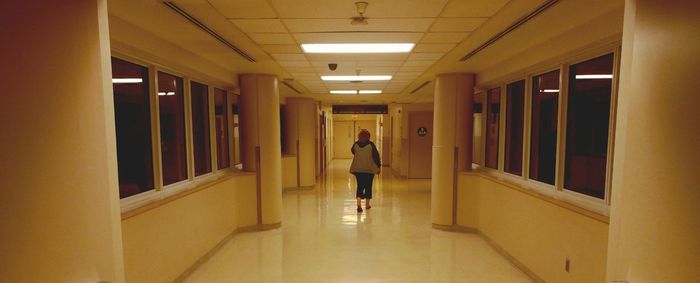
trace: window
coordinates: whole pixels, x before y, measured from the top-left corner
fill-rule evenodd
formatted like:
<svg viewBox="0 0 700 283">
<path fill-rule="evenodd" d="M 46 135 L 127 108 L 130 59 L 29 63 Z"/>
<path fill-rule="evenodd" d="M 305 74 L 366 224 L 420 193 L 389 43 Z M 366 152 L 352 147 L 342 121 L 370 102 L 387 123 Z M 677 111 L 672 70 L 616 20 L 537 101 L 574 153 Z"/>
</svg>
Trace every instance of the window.
<svg viewBox="0 0 700 283">
<path fill-rule="evenodd" d="M 529 178 L 552 185 L 555 184 L 556 152 L 557 140 L 559 84 L 560 70 L 550 72 L 539 75 L 532 78 L 531 116 L 531 134 Z"/>
<path fill-rule="evenodd" d="M 568 102 L 567 106 L 566 143 L 564 188 L 587 195 L 603 199 L 605 195 L 606 171 L 608 140 L 612 87 L 614 54 L 610 54 L 570 66 Z"/>
<path fill-rule="evenodd" d="M 482 141 L 482 128 L 483 122 L 482 117 L 484 97 L 484 93 L 476 93 L 473 97 L 473 146 L 472 163 L 479 164 L 483 164 L 482 159 L 482 153 L 481 149 Z"/>
<path fill-rule="evenodd" d="M 524 118 L 524 107 L 525 85 L 525 81 L 521 80 L 507 85 L 506 90 L 507 99 L 506 100 L 506 125 L 504 171 L 516 175 L 522 175 L 523 136 Z"/>
<path fill-rule="evenodd" d="M 212 171 L 210 141 L 209 105 L 208 86 L 193 81 L 191 84 L 191 99 L 192 121 L 193 148 L 195 177 Z"/>
<path fill-rule="evenodd" d="M 229 168 L 229 148 L 228 125 L 228 111 L 227 94 L 226 90 L 216 89 L 214 91 L 215 108 L 216 134 L 217 156 L 217 169 Z"/>
<path fill-rule="evenodd" d="M 498 163 L 499 155 L 498 151 L 499 147 L 499 132 L 500 110 L 500 88 L 495 88 L 487 91 L 487 118 L 486 141 L 486 149 L 485 156 L 486 154 L 485 166 L 491 168 L 498 169 Z"/>
<path fill-rule="evenodd" d="M 158 96 L 160 123 L 161 145 L 161 154 L 163 185 L 169 185 L 187 179 L 187 166 L 186 149 L 185 126 L 184 98 L 183 91 L 183 79 L 167 73 L 158 72 Z"/>
<path fill-rule="evenodd" d="M 237 168 L 242 170 L 241 164 L 240 147 L 240 137 L 239 122 L 238 95 L 232 95 L 231 100 L 231 116 L 233 120 L 233 131 L 232 129 L 233 137 L 233 143 L 234 151 L 233 157 L 234 155 L 233 163 Z"/>
<path fill-rule="evenodd" d="M 151 130 L 148 72 L 148 68 L 115 58 L 112 58 L 113 89 L 118 168 L 119 186 L 119 192 L 120 198 L 124 198 L 154 189 Z"/>
</svg>

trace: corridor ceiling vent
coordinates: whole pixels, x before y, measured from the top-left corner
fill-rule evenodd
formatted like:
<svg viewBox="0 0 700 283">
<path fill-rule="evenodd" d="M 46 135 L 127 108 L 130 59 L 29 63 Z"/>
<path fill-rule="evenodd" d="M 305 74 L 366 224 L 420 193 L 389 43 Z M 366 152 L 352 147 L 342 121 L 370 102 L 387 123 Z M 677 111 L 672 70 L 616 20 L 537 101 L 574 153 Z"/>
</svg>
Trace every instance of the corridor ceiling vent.
<svg viewBox="0 0 700 283">
<path fill-rule="evenodd" d="M 410 94 L 413 94 L 417 92 L 423 88 L 424 87 L 428 85 L 431 81 L 426 81 L 424 82 L 420 85 L 410 92 Z"/>
<path fill-rule="evenodd" d="M 351 20 L 351 25 L 367 25 L 368 23 L 367 18 L 363 15 L 366 13 L 366 9 L 369 3 L 365 2 L 355 2 L 356 9 L 359 15 L 360 16 L 352 17 Z"/>
<path fill-rule="evenodd" d="M 213 37 L 218 41 L 232 50 L 242 57 L 251 62 L 256 62 L 256 60 L 250 55 L 230 42 L 195 18 L 179 7 L 171 1 L 164 1 L 163 3 L 177 13 Z"/>
<path fill-rule="evenodd" d="M 352 54 L 375 53 L 409 53 L 414 48 L 415 44 L 413 43 L 351 43 L 347 44 L 300 44 L 305 53 L 329 53 Z"/>
<path fill-rule="evenodd" d="M 467 60 L 477 54 L 481 51 L 494 43 L 506 35 L 515 30 L 532 19 L 552 6 L 558 2 L 558 0 L 548 0 L 539 6 L 523 17 L 519 19 L 505 29 L 489 39 L 478 47 L 460 59 L 463 62 Z"/>
</svg>

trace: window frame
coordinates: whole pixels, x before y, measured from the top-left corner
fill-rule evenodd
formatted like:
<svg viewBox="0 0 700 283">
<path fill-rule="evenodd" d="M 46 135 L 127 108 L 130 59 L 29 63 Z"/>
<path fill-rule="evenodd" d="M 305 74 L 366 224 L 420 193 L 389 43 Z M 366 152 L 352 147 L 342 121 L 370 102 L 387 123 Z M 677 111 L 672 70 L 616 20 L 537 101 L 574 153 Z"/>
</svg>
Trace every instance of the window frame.
<svg viewBox="0 0 700 283">
<path fill-rule="evenodd" d="M 505 171 L 505 154 L 499 154 L 498 169 L 494 169 L 484 166 L 480 166 L 482 172 L 498 179 L 506 181 L 555 199 L 562 200 L 587 210 L 604 215 L 610 214 L 612 174 L 614 159 L 616 120 L 618 101 L 621 46 L 619 40 L 600 46 L 596 47 L 571 55 L 550 60 L 529 69 L 518 72 L 518 74 L 495 80 L 491 83 L 480 85 L 474 93 L 482 92 L 486 94 L 488 90 L 499 87 L 500 91 L 501 105 L 507 103 L 508 98 L 505 93 L 508 84 L 519 81 L 525 78 L 525 92 L 523 137 L 522 176 L 515 175 Z M 602 56 L 613 53 L 613 79 L 611 93 L 611 98 L 607 154 L 606 158 L 605 195 L 603 199 L 583 194 L 564 188 L 566 135 L 569 88 L 569 78 L 570 66 Z M 554 186 L 529 177 L 530 169 L 532 113 L 532 78 L 555 70 L 559 70 L 559 95 L 557 119 L 557 136 Z M 506 111 L 500 111 L 499 132 L 499 153 L 505 153 L 505 127 Z M 481 137 L 484 165 L 486 157 L 486 134 Z M 488 114 L 487 100 L 485 97 L 484 106 L 482 113 Z M 488 127 L 485 119 L 482 128 Z"/>
<path fill-rule="evenodd" d="M 227 95 L 227 100 L 230 105 L 230 96 L 234 95 L 231 90 L 233 86 L 225 86 L 210 79 L 189 75 L 174 68 L 169 67 L 112 50 L 111 57 L 142 66 L 148 69 L 148 77 L 149 81 L 148 92 L 150 112 L 150 119 L 153 167 L 153 177 L 154 189 L 120 199 L 120 206 L 121 214 L 157 201 L 162 200 L 177 194 L 194 189 L 219 178 L 233 174 L 238 171 L 232 166 L 222 169 L 216 167 L 217 150 L 215 145 L 214 118 L 213 89 L 217 88 L 225 91 Z M 184 107 L 187 178 L 181 181 L 164 186 L 162 172 L 162 156 L 160 140 L 160 107 L 158 101 L 158 84 L 157 80 L 159 71 L 182 78 L 183 82 L 183 96 Z M 210 144 L 210 155 L 212 171 L 195 177 L 192 123 L 191 98 L 191 81 L 206 85 L 208 89 L 207 94 L 209 103 L 208 108 Z M 229 136 L 229 149 L 232 145 L 232 138 Z M 229 121 L 228 127 L 232 126 Z"/>
</svg>

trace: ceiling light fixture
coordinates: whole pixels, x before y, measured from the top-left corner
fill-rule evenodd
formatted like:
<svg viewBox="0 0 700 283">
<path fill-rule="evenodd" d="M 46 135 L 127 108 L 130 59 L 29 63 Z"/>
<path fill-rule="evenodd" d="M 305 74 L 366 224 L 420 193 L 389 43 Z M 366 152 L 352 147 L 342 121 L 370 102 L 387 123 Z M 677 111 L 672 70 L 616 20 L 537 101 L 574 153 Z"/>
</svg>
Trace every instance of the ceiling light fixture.
<svg viewBox="0 0 700 283">
<path fill-rule="evenodd" d="M 557 89 L 542 89 L 544 90 L 540 90 L 540 92 L 547 93 L 557 93 L 560 91 Z"/>
<path fill-rule="evenodd" d="M 612 79 L 614 75 L 610 74 L 591 74 L 589 75 L 576 75 L 575 78 L 578 79 Z"/>
<path fill-rule="evenodd" d="M 356 43 L 352 44 L 300 44 L 305 53 L 408 53 L 414 48 L 415 44 L 413 43 Z"/>
<path fill-rule="evenodd" d="M 161 96 L 173 96 L 176 94 L 173 92 L 158 92 L 158 95 Z"/>
<path fill-rule="evenodd" d="M 380 94 L 383 92 L 380 90 L 331 90 L 330 93 L 333 94 Z"/>
<path fill-rule="evenodd" d="M 321 79 L 325 81 L 376 81 L 391 80 L 393 76 L 387 75 L 377 75 L 369 76 L 365 75 L 359 76 L 361 75 L 357 75 L 355 76 L 321 76 Z"/>
<path fill-rule="evenodd" d="M 113 78 L 112 81 L 112 83 L 117 84 L 127 84 L 142 83 L 144 79 L 140 78 Z"/>
</svg>

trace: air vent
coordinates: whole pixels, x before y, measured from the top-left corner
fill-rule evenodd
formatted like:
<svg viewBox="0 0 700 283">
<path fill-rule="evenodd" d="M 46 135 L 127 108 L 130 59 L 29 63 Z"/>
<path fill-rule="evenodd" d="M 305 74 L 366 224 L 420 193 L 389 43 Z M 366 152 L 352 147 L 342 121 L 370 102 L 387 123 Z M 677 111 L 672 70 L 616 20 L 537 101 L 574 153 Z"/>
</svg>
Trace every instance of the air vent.
<svg viewBox="0 0 700 283">
<path fill-rule="evenodd" d="M 489 39 L 481 45 L 460 59 L 460 61 L 465 61 L 477 54 L 481 51 L 494 43 L 506 35 L 515 30 L 544 11 L 558 2 L 558 0 L 548 0 L 525 16 L 516 21 L 504 30 Z"/>
<path fill-rule="evenodd" d="M 420 85 L 416 88 L 409 93 L 412 94 L 413 94 L 417 92 L 424 87 L 430 83 L 432 81 L 426 81 Z"/>
<path fill-rule="evenodd" d="M 170 1 L 164 1 L 163 3 L 174 11 L 181 15 L 190 22 L 198 27 L 235 52 L 247 60 L 251 62 L 257 62 L 254 58 L 241 49 L 231 43 L 225 39 L 220 35 L 205 25 L 200 21 L 192 16 L 172 2 Z"/>
</svg>

